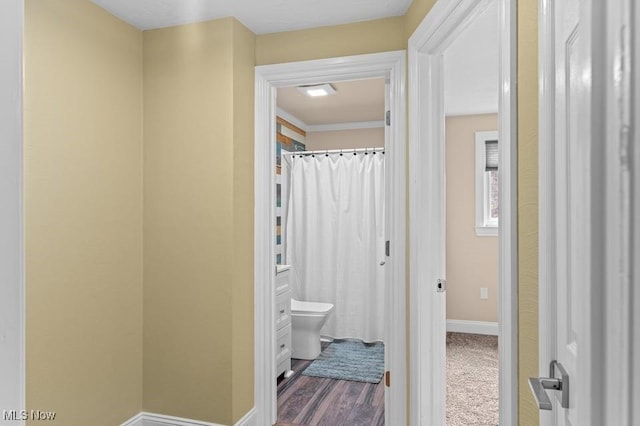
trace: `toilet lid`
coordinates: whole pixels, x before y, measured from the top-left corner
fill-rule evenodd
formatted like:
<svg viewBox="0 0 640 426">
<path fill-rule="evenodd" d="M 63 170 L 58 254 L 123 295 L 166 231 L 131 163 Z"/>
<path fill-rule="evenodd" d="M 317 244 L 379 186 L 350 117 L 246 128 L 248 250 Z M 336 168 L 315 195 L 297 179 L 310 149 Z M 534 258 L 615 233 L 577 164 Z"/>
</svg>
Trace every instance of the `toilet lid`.
<svg viewBox="0 0 640 426">
<path fill-rule="evenodd" d="M 324 303 L 301 301 L 291 299 L 291 309 L 292 313 L 326 313 L 330 312 L 333 308 L 333 304 L 329 303 Z"/>
</svg>

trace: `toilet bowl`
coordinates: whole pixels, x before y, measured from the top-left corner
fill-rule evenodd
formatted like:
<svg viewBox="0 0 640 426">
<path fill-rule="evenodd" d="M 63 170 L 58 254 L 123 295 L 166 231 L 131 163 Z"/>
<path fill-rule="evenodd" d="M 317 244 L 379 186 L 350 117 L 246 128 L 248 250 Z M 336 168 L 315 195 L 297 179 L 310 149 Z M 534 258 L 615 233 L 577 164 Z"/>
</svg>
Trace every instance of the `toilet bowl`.
<svg viewBox="0 0 640 426">
<path fill-rule="evenodd" d="M 335 306 L 330 303 L 323 303 L 300 301 L 291 298 L 292 341 L 292 357 L 298 359 L 313 360 L 321 353 L 320 335 L 320 331 Z"/>
</svg>

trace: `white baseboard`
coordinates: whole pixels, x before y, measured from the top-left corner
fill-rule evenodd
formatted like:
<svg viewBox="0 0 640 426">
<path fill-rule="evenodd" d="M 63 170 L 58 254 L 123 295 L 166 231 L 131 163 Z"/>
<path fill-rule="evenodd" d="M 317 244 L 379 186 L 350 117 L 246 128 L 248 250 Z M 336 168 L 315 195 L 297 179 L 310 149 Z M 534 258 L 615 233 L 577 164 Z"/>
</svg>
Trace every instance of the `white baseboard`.
<svg viewBox="0 0 640 426">
<path fill-rule="evenodd" d="M 132 418 L 123 423 L 121 426 L 225 426 L 223 425 L 189 419 L 159 414 L 145 412 L 141 412 Z M 238 421 L 234 426 L 257 426 L 257 418 L 255 408 L 252 408 L 249 412 Z"/>
<path fill-rule="evenodd" d="M 447 320 L 446 327 L 448 332 L 453 332 L 477 334 L 490 335 L 498 336 L 499 332 L 498 323 L 496 322 L 471 321 L 465 320 Z"/>
<path fill-rule="evenodd" d="M 120 426 L 143 426 L 143 421 L 144 413 L 138 413 L 138 414 L 121 424 Z"/>
<path fill-rule="evenodd" d="M 237 422 L 236 422 L 234 426 L 258 426 L 257 421 L 257 415 L 255 407 L 254 407 L 244 416 Z"/>
</svg>

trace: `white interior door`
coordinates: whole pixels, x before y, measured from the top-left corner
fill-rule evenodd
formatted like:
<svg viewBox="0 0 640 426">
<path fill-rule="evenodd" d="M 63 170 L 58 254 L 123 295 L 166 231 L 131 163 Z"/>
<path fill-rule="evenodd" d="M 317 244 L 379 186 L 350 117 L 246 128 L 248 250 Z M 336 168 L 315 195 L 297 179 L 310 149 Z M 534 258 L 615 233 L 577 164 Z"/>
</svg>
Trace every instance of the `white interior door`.
<svg viewBox="0 0 640 426">
<path fill-rule="evenodd" d="M 548 15 L 552 22 L 546 27 L 554 37 L 545 47 L 553 50 L 547 53 L 555 66 L 543 70 L 543 79 L 551 86 L 543 95 L 542 104 L 553 109 L 548 112 L 546 125 L 553 128 L 541 132 L 543 138 L 548 137 L 549 154 L 546 158 L 542 154 L 540 169 L 542 183 L 541 208 L 542 225 L 540 246 L 541 268 L 541 286 L 549 290 L 546 298 L 541 291 L 540 310 L 541 324 L 547 324 L 541 330 L 540 378 L 563 380 L 560 384 L 544 379 L 530 380 L 530 385 L 541 411 L 541 423 L 547 425 L 578 425 L 577 412 L 579 401 L 578 389 L 583 386 L 585 377 L 578 374 L 578 361 L 584 350 L 584 339 L 588 329 L 581 319 L 589 316 L 588 292 L 590 276 L 589 265 L 591 239 L 589 186 L 590 156 L 589 137 L 585 138 L 583 131 L 590 93 L 589 81 L 583 78 L 585 51 L 582 44 L 587 37 L 586 28 L 580 24 L 580 1 L 576 0 L 548 1 Z M 546 200 L 549 204 L 547 217 L 544 211 Z"/>
<path fill-rule="evenodd" d="M 600 277 L 602 252 L 600 213 L 594 202 L 602 196 L 597 177 L 603 172 L 592 167 L 602 141 L 594 132 L 601 108 L 595 100 L 592 72 L 593 21 L 592 0 L 543 0 L 543 29 L 541 41 L 542 75 L 540 177 L 541 181 L 540 208 L 540 325 L 540 379 L 529 381 L 541 412 L 541 425 L 587 426 L 600 424 L 598 419 L 591 416 L 594 390 L 599 384 L 593 366 L 598 364 L 594 346 L 599 327 L 598 309 L 592 304 L 600 298 L 593 289 L 601 287 Z"/>
<path fill-rule="evenodd" d="M 541 0 L 542 20 L 541 45 L 540 244 L 540 376 L 553 376 L 546 365 L 554 359 L 562 364 L 569 378 L 568 399 L 562 404 L 560 390 L 548 390 L 550 410 L 541 412 L 541 424 L 546 425 L 634 425 L 632 395 L 636 383 L 631 382 L 638 358 L 632 350 L 633 296 L 631 259 L 633 254 L 630 239 L 639 217 L 633 209 L 631 136 L 638 121 L 631 120 L 632 91 L 638 50 L 630 47 L 630 34 L 637 30 L 635 20 L 631 19 L 634 2 L 627 0 Z M 544 398 L 540 383 L 553 387 L 554 381 L 532 380 L 532 389 L 537 387 L 539 400 Z"/>
</svg>

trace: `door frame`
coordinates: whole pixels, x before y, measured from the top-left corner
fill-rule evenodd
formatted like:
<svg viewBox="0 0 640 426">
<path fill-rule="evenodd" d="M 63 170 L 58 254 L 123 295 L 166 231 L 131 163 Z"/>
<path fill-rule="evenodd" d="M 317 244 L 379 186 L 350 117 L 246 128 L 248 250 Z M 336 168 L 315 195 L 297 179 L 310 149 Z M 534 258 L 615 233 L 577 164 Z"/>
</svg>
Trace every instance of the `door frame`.
<svg viewBox="0 0 640 426">
<path fill-rule="evenodd" d="M 444 348 L 446 336 L 442 293 L 436 293 L 436 280 L 445 276 L 445 261 L 442 249 L 445 243 L 444 192 L 444 109 L 443 100 L 444 72 L 443 52 L 450 44 L 486 6 L 489 0 L 438 0 L 409 40 L 409 98 L 410 206 L 409 220 L 412 238 L 410 242 L 411 346 L 411 371 L 416 380 L 411 380 L 411 425 L 444 425 L 446 353 L 432 348 Z M 501 425 L 515 425 L 518 418 L 517 283 L 517 190 L 516 7 L 515 0 L 494 0 L 499 2 L 500 63 L 499 68 L 499 139 L 501 182 L 500 191 L 499 256 L 499 413 Z"/>
<path fill-rule="evenodd" d="M 631 311 L 633 318 L 631 324 L 632 329 L 631 338 L 633 345 L 631 349 L 632 370 L 633 374 L 630 399 L 630 406 L 632 407 L 631 424 L 640 424 L 640 270 L 635 269 L 632 276 L 631 286 L 634 290 L 631 299 L 632 307 Z M 632 90 L 631 97 L 631 119 L 636 125 L 632 132 L 632 145 L 640 148 L 640 130 L 637 125 L 640 121 L 640 77 L 638 77 L 638 69 L 640 69 L 640 6 L 632 1 L 632 9 L 630 14 L 631 24 L 631 51 L 634 56 L 631 61 L 632 70 L 631 75 L 633 79 L 631 83 Z M 638 218 L 640 214 L 640 173 L 636 171 L 633 183 L 632 204 L 633 217 Z M 633 265 L 640 265 L 640 225 L 636 219 L 632 239 Z M 633 154 L 633 167 L 637 171 L 640 166 L 640 149 L 636 148 Z"/>
<path fill-rule="evenodd" d="M 0 384 L 0 406 L 7 409 L 25 410 L 25 286 L 24 263 L 23 155 L 23 43 L 24 21 L 24 0 L 0 2 L 0 51 L 7 53 L 0 65 L 0 186 L 0 256 L 0 377 L 4 377 Z M 18 420 L 15 425 L 25 425 L 24 420 Z"/>
<path fill-rule="evenodd" d="M 391 187 L 385 201 L 391 206 L 388 233 L 392 256 L 387 258 L 385 267 L 390 269 L 386 285 L 391 334 L 386 336 L 387 366 L 392 373 L 391 386 L 385 392 L 385 424 L 406 424 L 406 272 L 405 246 L 406 236 L 405 206 L 406 202 L 406 146 L 406 51 L 380 53 L 270 65 L 255 66 L 255 157 L 254 262 L 254 351 L 255 357 L 254 390 L 257 425 L 274 424 L 277 413 L 277 400 L 274 358 L 275 341 L 274 300 L 275 270 L 274 266 L 275 216 L 273 205 L 275 197 L 275 147 L 276 89 L 280 87 L 377 77 L 388 77 L 391 86 L 390 95 L 391 121 L 390 138 L 386 151 L 386 172 L 389 176 Z"/>
<path fill-rule="evenodd" d="M 581 25 L 590 35 L 591 44 L 588 76 L 591 80 L 592 92 L 588 104 L 591 127 L 583 131 L 587 139 L 595 141 L 589 145 L 592 153 L 590 198 L 592 243 L 589 264 L 591 280 L 584 288 L 578 309 L 581 347 L 577 368 L 582 385 L 576 389 L 578 420 L 581 425 L 619 424 L 630 425 L 640 422 L 640 290 L 640 271 L 634 268 L 622 269 L 623 263 L 640 265 L 640 172 L 640 150 L 632 148 L 626 160 L 631 171 L 629 192 L 619 191 L 624 185 L 621 179 L 621 128 L 627 126 L 630 146 L 640 147 L 640 133 L 637 125 L 640 121 L 640 96 L 638 71 L 640 56 L 640 9 L 629 0 L 602 2 L 593 0 L 590 7 L 581 9 Z M 553 239 L 555 202 L 554 179 L 555 157 L 554 149 L 555 131 L 555 43 L 554 0 L 539 0 L 539 73 L 540 77 L 539 98 L 539 195 L 539 375 L 548 376 L 548 363 L 556 357 L 554 270 L 556 266 Z M 540 424 L 546 426 L 555 425 L 555 415 L 545 413 L 540 415 Z M 626 208 L 630 218 L 627 229 L 619 213 Z M 627 25 L 627 40 L 622 44 L 621 27 Z M 626 63 L 626 72 L 620 72 L 621 57 Z"/>
</svg>

